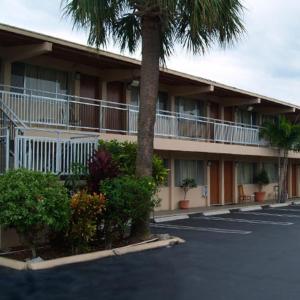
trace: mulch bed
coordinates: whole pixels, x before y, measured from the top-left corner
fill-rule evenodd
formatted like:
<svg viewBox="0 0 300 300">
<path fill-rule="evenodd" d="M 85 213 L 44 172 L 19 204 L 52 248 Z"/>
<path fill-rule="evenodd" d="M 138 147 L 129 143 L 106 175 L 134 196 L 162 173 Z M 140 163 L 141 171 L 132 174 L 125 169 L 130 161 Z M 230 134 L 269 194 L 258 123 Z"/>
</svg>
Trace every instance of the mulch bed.
<svg viewBox="0 0 300 300">
<path fill-rule="evenodd" d="M 68 256 L 75 255 L 70 249 L 55 247 L 48 245 L 43 245 L 37 248 L 37 257 L 41 257 L 44 260 L 49 260 Z M 23 247 L 14 247 L 5 252 L 0 253 L 0 257 L 3 257 L 16 260 L 25 262 L 31 259 L 32 255 L 30 250 Z M 112 248 L 116 248 L 138 243 L 145 240 L 139 240 L 127 239 L 113 244 Z M 78 253 L 76 254 L 81 254 L 94 252 L 99 251 L 106 250 L 104 244 L 100 244 L 102 245 L 97 245 L 93 246 L 90 250 L 86 252 Z"/>
</svg>

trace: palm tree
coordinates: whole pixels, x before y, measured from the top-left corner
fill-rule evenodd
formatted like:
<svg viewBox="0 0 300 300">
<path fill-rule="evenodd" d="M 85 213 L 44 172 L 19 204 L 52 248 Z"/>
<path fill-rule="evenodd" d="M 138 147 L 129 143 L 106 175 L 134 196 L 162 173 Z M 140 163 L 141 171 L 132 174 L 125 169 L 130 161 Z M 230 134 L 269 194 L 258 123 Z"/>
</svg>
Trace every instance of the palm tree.
<svg viewBox="0 0 300 300">
<path fill-rule="evenodd" d="M 195 53 L 203 53 L 215 43 L 225 46 L 236 41 L 244 31 L 241 16 L 243 11 L 243 7 L 240 0 L 62 0 L 64 5 L 64 14 L 71 17 L 76 27 L 86 29 L 88 33 L 88 43 L 99 48 L 111 40 L 119 44 L 121 50 L 128 49 L 130 53 L 135 52 L 141 44 L 142 57 L 140 81 L 140 103 L 138 123 L 138 146 L 136 164 L 136 176 L 152 176 L 152 164 L 154 133 L 154 127 L 156 115 L 156 102 L 158 91 L 160 63 L 164 64 L 166 58 L 172 54 L 175 44 L 179 44 Z M 145 236 L 149 231 L 148 216 L 145 216 L 144 221 L 133 226 L 135 235 Z"/>
<path fill-rule="evenodd" d="M 300 125 L 294 124 L 289 121 L 285 116 L 280 116 L 273 121 L 268 121 L 264 123 L 260 131 L 260 136 L 268 141 L 270 145 L 278 149 L 278 175 L 279 181 L 278 202 L 285 202 L 287 199 L 287 180 L 288 158 L 288 152 L 292 150 L 298 151 L 300 148 Z"/>
</svg>

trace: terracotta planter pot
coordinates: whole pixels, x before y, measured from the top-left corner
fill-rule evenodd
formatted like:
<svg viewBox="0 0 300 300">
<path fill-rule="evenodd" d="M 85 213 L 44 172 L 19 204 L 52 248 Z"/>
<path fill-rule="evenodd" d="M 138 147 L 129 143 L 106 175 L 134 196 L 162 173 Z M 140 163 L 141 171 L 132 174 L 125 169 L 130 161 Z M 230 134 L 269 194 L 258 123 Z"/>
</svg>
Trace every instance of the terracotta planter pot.
<svg viewBox="0 0 300 300">
<path fill-rule="evenodd" d="M 258 202 L 262 203 L 264 201 L 266 192 L 255 192 L 255 201 Z"/>
<path fill-rule="evenodd" d="M 189 207 L 189 200 L 180 200 L 179 203 L 179 208 L 182 209 L 188 209 Z"/>
</svg>

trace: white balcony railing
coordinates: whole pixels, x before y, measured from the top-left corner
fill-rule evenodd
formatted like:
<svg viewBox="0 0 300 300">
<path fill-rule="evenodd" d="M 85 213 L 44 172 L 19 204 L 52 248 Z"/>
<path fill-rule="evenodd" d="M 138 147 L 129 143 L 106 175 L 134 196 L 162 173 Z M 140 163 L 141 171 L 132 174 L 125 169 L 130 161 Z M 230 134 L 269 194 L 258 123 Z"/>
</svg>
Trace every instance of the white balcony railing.
<svg viewBox="0 0 300 300">
<path fill-rule="evenodd" d="M 88 130 L 102 132 L 113 132 L 127 134 L 136 134 L 138 121 L 138 107 L 133 105 L 87 98 L 65 95 L 43 93 L 39 91 L 21 91 L 6 87 L 0 90 L 0 99 L 13 113 L 19 120 L 28 126 L 33 127 L 43 127 L 48 128 Z M 259 127 L 242 124 L 238 124 L 221 120 L 195 116 L 167 111 L 158 111 L 156 117 L 155 134 L 162 137 L 197 140 L 237 144 L 261 146 L 266 144 L 259 137 Z"/>
</svg>

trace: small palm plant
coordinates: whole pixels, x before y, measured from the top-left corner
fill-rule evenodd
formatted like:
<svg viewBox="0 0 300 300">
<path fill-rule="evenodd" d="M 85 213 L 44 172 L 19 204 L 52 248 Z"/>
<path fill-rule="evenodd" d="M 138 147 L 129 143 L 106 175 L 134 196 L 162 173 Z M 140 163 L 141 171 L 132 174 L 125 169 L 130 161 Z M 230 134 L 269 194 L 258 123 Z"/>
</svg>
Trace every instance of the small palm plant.
<svg viewBox="0 0 300 300">
<path fill-rule="evenodd" d="M 270 145 L 278 149 L 278 165 L 279 183 L 278 202 L 285 202 L 287 197 L 286 182 L 287 178 L 288 158 L 288 152 L 292 150 L 299 151 L 300 147 L 300 125 L 294 124 L 288 120 L 285 116 L 280 115 L 276 120 L 272 121 L 268 121 L 264 123 L 262 128 L 260 132 L 260 136 L 268 141 Z"/>
<path fill-rule="evenodd" d="M 255 183 L 257 184 L 259 188 L 259 192 L 262 192 L 263 186 L 267 185 L 268 183 L 269 185 L 269 178 L 267 172 L 263 169 L 262 171 L 261 169 L 261 173 L 260 171 L 255 178 Z"/>
</svg>

